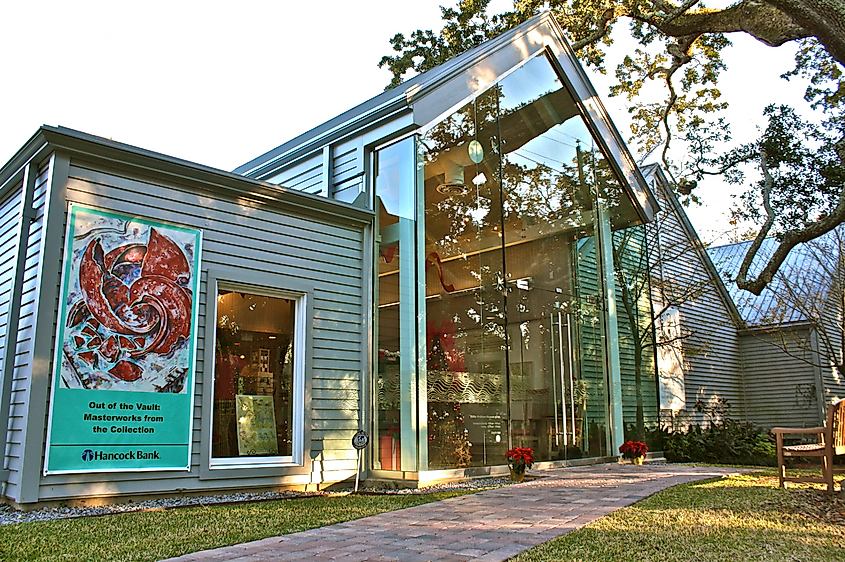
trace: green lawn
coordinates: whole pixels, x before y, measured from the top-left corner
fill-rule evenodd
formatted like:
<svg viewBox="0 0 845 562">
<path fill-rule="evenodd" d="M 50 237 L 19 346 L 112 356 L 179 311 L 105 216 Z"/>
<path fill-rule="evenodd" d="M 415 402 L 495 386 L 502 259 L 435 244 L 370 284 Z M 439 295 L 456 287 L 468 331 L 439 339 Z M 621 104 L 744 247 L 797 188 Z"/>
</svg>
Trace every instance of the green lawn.
<svg viewBox="0 0 845 562">
<path fill-rule="evenodd" d="M 682 561 L 713 562 L 845 561 L 845 499 L 827 498 L 817 491 L 790 487 L 788 491 L 778 489 L 775 472 L 769 471 L 705 482 L 676 486 L 595 522 L 582 529 L 529 550 L 516 558 L 517 562 Z"/>
<path fill-rule="evenodd" d="M 199 507 L 30 523 L 17 523 L 0 526 L 0 561 L 154 561 L 187 553 L 300 531 L 457 496 L 465 492 L 446 492 L 427 495 L 403 495 L 324 497 L 220 506 Z"/>
<path fill-rule="evenodd" d="M 515 559 L 520 562 L 677 561 L 716 562 L 845 561 L 845 497 L 828 498 L 812 490 L 791 488 L 788 492 L 778 489 L 773 470 L 700 483 L 676 486 L 597 521 L 583 529 L 530 550 Z M 233 505 L 200 507 L 43 522 L 0 525 L 0 560 L 67 561 L 152 561 L 197 551 L 299 531 L 456 496 L 466 492 L 450 492 L 427 495 L 324 497 Z"/>
</svg>

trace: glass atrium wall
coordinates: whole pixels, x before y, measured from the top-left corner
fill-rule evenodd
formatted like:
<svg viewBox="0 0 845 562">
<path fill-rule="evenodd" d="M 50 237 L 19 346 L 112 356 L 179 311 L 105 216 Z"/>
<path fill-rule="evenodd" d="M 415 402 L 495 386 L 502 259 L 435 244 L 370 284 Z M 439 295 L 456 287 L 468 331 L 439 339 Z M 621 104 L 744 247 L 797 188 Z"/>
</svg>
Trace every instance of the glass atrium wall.
<svg viewBox="0 0 845 562">
<path fill-rule="evenodd" d="M 647 430 L 658 426 L 659 400 L 656 377 L 655 342 L 654 338 L 646 242 L 647 236 L 645 226 L 635 226 L 613 231 L 613 252 L 618 322 L 622 392 L 622 403 L 624 408 L 625 440 L 643 440 L 653 449 L 660 445 L 651 439 L 652 433 Z"/>
<path fill-rule="evenodd" d="M 418 139 L 413 164 L 414 138 L 378 151 L 376 193 L 380 202 L 377 444 L 374 469 L 413 470 L 406 443 L 422 443 L 416 462 L 417 470 L 505 464 L 504 453 L 510 447 L 532 447 L 537 461 L 616 455 L 614 444 L 626 433 L 640 435 L 657 415 L 653 346 L 634 344 L 647 341 L 651 328 L 648 291 L 628 291 L 631 279 L 647 280 L 644 237 L 634 205 L 622 189 L 583 120 L 578 107 L 544 55 L 530 61 L 432 127 Z M 394 164 L 403 166 L 405 181 L 391 169 Z"/>
<path fill-rule="evenodd" d="M 498 88 L 492 88 L 429 130 L 421 141 L 424 162 L 425 254 L 427 407 L 429 469 L 501 464 L 508 446 L 508 340 L 505 306 L 506 271 L 503 250 L 503 233 L 500 139 L 498 117 Z"/>
<path fill-rule="evenodd" d="M 418 434 L 417 419 L 417 365 L 417 264 L 416 151 L 414 138 L 407 138 L 376 152 L 376 196 L 378 212 L 378 244 L 377 301 L 378 305 L 376 341 L 378 345 L 375 424 L 374 467 L 385 470 L 416 470 L 418 447 L 416 441 Z"/>
</svg>

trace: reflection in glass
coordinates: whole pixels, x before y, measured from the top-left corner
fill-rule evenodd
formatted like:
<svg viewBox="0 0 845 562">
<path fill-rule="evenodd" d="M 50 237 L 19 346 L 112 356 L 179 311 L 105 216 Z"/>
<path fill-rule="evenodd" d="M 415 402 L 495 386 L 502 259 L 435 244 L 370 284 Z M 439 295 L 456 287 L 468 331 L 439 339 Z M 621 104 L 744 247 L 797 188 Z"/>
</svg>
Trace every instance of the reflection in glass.
<svg viewBox="0 0 845 562">
<path fill-rule="evenodd" d="M 218 294 L 217 307 L 213 426 L 212 433 L 212 458 L 220 458 L 292 455 L 292 430 L 293 344 L 295 304 L 293 300 L 220 289 Z"/>
<path fill-rule="evenodd" d="M 378 210 L 378 313 L 377 342 L 378 346 L 376 404 L 374 452 L 374 468 L 384 470 L 414 470 L 416 397 L 416 299 L 415 274 L 416 262 L 415 147 L 414 138 L 409 138 L 379 150 L 376 154 L 376 194 Z"/>
<path fill-rule="evenodd" d="M 653 450 L 660 445 L 650 440 L 653 434 L 647 430 L 658 426 L 658 400 L 656 374 L 654 340 L 646 241 L 646 230 L 644 226 L 635 226 L 613 232 L 613 253 L 617 300 L 622 392 L 622 401 L 624 409 L 625 440 L 637 440 L 646 442 Z"/>
<path fill-rule="evenodd" d="M 610 437 L 645 436 L 658 419 L 643 227 L 633 204 L 583 120 L 579 108 L 543 55 L 530 61 L 416 138 L 408 138 L 376 152 L 378 225 L 378 375 L 373 468 L 387 470 L 421 470 L 504 464 L 504 452 L 512 446 L 532 447 L 539 461 L 615 455 Z M 427 451 L 414 448 L 419 437 L 428 441 Z"/>
<path fill-rule="evenodd" d="M 497 114 L 497 92 L 494 88 L 433 127 L 421 140 L 425 169 L 425 231 L 426 353 L 429 469 L 501 464 L 508 445 L 507 374 L 507 351 L 504 296 L 504 266 L 502 250 L 501 193 L 499 182 L 499 144 Z"/>
<path fill-rule="evenodd" d="M 639 227 L 639 217 L 584 123 L 577 105 L 544 57 L 537 57 L 433 127 L 423 137 L 425 176 L 426 333 L 429 469 L 501 464 L 505 449 L 514 446 L 532 447 L 537 461 L 615 455 L 610 449 L 608 384 L 611 368 L 620 371 L 620 365 L 609 365 L 605 295 L 614 293 L 618 301 L 631 294 L 609 291 L 605 281 L 608 271 L 600 238 L 609 232 Z M 632 396 L 649 396 L 654 365 L 642 360 L 635 366 L 633 353 L 622 353 L 623 382 L 634 389 L 623 394 L 625 422 L 643 427 L 657 408 L 644 398 L 642 405 L 628 406 Z M 614 249 L 623 269 L 644 255 L 644 246 L 620 243 Z M 641 292 L 636 311 L 644 314 L 643 301 Z M 648 330 L 639 315 L 635 323 Z"/>
<path fill-rule="evenodd" d="M 504 154 L 502 170 L 505 195 L 505 258 L 510 279 L 508 296 L 509 330 L 511 337 L 511 403 L 514 445 L 532 447 L 538 460 L 555 460 L 606 455 L 608 437 L 604 324 L 599 259 L 595 249 L 597 189 L 594 171 L 598 153 L 576 105 L 543 56 L 533 60 L 501 82 L 500 108 Z"/>
</svg>

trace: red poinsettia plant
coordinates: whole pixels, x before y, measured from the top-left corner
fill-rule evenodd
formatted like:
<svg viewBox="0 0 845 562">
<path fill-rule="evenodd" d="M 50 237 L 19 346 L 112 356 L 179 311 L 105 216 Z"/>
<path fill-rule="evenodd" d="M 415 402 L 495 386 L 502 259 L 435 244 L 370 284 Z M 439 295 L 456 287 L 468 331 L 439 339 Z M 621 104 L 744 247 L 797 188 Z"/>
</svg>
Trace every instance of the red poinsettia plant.
<svg viewBox="0 0 845 562">
<path fill-rule="evenodd" d="M 511 469 L 512 469 L 516 472 L 524 472 L 525 470 L 533 465 L 533 449 L 526 447 L 517 447 L 507 451 L 505 457 Z"/>
<path fill-rule="evenodd" d="M 622 454 L 624 458 L 629 459 L 644 457 L 649 448 L 645 443 L 638 441 L 628 441 L 620 446 L 619 450 Z"/>
</svg>

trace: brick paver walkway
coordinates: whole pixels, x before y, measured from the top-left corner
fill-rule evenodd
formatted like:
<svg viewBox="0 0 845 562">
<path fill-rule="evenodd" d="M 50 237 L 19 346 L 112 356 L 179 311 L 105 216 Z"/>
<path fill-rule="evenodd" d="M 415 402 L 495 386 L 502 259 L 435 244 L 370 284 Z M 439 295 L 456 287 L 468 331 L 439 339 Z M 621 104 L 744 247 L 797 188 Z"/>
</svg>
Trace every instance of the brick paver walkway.
<svg viewBox="0 0 845 562">
<path fill-rule="evenodd" d="M 537 472 L 544 477 L 533 481 L 377 515 L 308 531 L 195 553 L 171 559 L 167 562 L 227 561 L 235 562 L 288 561 L 292 560 L 354 562 L 360 561 L 443 562 L 481 562 L 504 561 L 527 549 L 577 529 L 598 518 L 676 484 L 737 473 L 739 469 L 648 464 L 644 466 L 606 464 Z"/>
</svg>

